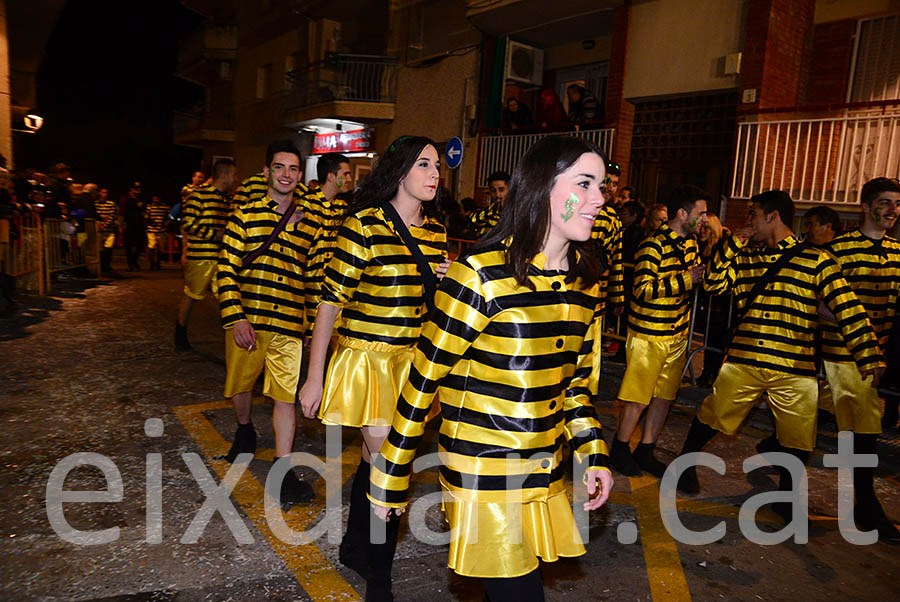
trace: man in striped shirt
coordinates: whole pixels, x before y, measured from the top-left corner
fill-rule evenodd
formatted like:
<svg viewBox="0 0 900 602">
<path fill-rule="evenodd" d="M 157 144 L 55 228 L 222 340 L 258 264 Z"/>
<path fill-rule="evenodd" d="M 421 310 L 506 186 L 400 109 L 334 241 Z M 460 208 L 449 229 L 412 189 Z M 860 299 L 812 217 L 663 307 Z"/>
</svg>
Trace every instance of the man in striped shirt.
<svg viewBox="0 0 900 602">
<path fill-rule="evenodd" d="M 885 352 L 894 322 L 900 285 L 900 242 L 887 234 L 895 225 L 900 214 L 900 182 L 886 178 L 877 178 L 866 183 L 862 190 L 860 207 L 863 217 L 861 226 L 834 239 L 825 247 L 841 267 L 843 274 L 863 305 L 877 336 L 880 350 Z M 882 402 L 873 379 L 863 379 L 830 313 L 823 307 L 821 324 L 822 352 L 825 373 L 831 394 L 838 431 L 853 431 L 854 451 L 858 454 L 877 454 L 877 436 L 882 432 L 881 415 Z M 875 467 L 853 467 L 853 479 L 856 502 L 854 511 L 856 523 L 862 530 L 877 530 L 880 541 L 900 544 L 900 534 L 885 514 L 875 494 L 873 484 Z"/>
<path fill-rule="evenodd" d="M 231 399 L 238 424 L 232 447 L 224 459 L 233 463 L 241 453 L 256 453 L 256 435 L 251 421 L 252 389 L 261 372 L 265 371 L 264 395 L 274 401 L 272 420 L 275 436 L 275 461 L 291 454 L 295 431 L 295 402 L 301 363 L 305 313 L 302 268 L 305 262 L 313 223 L 305 218 L 302 206 L 296 205 L 284 228 L 264 251 L 248 265 L 244 265 L 247 256 L 266 243 L 292 203 L 301 171 L 302 160 L 299 152 L 290 141 L 284 140 L 269 144 L 263 173 L 267 182 L 267 191 L 263 197 L 250 200 L 237 208 L 228 223 L 218 260 L 218 289 L 222 322 L 226 332 L 226 375 L 225 396 Z M 306 502 L 315 498 L 312 488 L 289 470 L 280 487 L 282 503 Z"/>
<path fill-rule="evenodd" d="M 508 193 L 508 183 L 510 179 L 510 175 L 504 171 L 496 171 L 488 177 L 488 185 L 491 202 L 488 206 L 472 214 L 471 219 L 475 230 L 476 238 L 480 238 L 497 225 Z"/>
<path fill-rule="evenodd" d="M 805 464 L 815 443 L 817 396 L 814 338 L 818 324 L 817 309 L 821 301 L 836 315 L 841 335 L 858 369 L 865 375 L 879 379 L 885 365 L 864 308 L 848 285 L 835 261 L 825 251 L 806 246 L 796 249 L 800 243 L 790 229 L 794 214 L 794 205 L 787 192 L 766 191 L 751 198 L 748 225 L 736 231 L 711 259 L 704 281 L 704 288 L 713 295 L 733 291 L 741 318 L 711 393 L 704 401 L 691 426 L 681 454 L 698 452 L 719 432 L 734 434 L 764 391 L 774 416 L 777 440 L 757 448 L 761 452 L 779 451 L 793 455 Z M 695 465 L 682 472 L 677 489 L 689 495 L 700 491 Z M 788 260 L 753 300 L 749 298 L 754 286 L 785 253 L 791 253 Z M 791 474 L 783 467 L 776 467 L 780 475 L 779 491 L 794 492 Z M 789 523 L 794 509 L 792 502 L 776 502 L 772 508 Z M 758 247 L 747 245 L 751 240 L 764 246 Z"/>
<path fill-rule="evenodd" d="M 117 204 L 109 198 L 109 189 L 101 188 L 95 204 L 95 209 L 98 221 L 98 229 L 102 243 L 101 258 L 101 273 L 108 276 L 113 274 L 111 263 L 116 239 L 119 229 L 119 209 Z"/>
<path fill-rule="evenodd" d="M 179 309 L 175 331 L 175 347 L 180 350 L 191 350 L 187 335 L 187 324 L 195 301 L 204 299 L 211 286 L 215 273 L 222 238 L 231 210 L 229 195 L 234 188 L 235 176 L 235 163 L 230 159 L 220 159 L 213 166 L 213 183 L 194 189 L 184 202 L 182 210 L 182 227 L 187 236 L 188 251 L 184 267 L 184 294 Z"/>
<path fill-rule="evenodd" d="M 642 469 L 660 479 L 667 466 L 653 456 L 653 449 L 665 423 L 671 403 L 677 397 L 686 356 L 692 293 L 693 288 L 702 281 L 704 270 L 694 236 L 707 221 L 708 193 L 695 186 L 684 186 L 673 191 L 667 202 L 669 220 L 641 243 L 636 253 L 633 289 L 630 302 L 626 348 L 627 363 L 618 398 L 622 405 L 610 455 L 612 467 L 620 473 L 630 476 L 639 476 Z M 646 409 L 646 416 L 640 443 L 632 456 L 629 442 L 638 422 Z"/>
<path fill-rule="evenodd" d="M 151 197 L 151 201 L 146 210 L 145 220 L 146 226 L 148 252 L 151 270 L 160 270 L 160 265 L 159 255 L 165 239 L 165 231 L 168 220 L 169 208 L 163 204 L 159 196 L 155 195 Z"/>
</svg>

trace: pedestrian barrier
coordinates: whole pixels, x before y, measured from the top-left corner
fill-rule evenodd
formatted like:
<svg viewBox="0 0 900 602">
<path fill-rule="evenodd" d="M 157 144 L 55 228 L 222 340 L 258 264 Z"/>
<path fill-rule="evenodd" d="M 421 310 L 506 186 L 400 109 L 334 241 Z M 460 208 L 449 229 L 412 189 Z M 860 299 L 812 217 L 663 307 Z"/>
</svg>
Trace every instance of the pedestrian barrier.
<svg viewBox="0 0 900 602">
<path fill-rule="evenodd" d="M 2 265 L 2 273 L 17 279 L 17 285 L 27 290 L 40 294 L 44 294 L 44 281 L 42 273 L 43 251 L 41 232 L 42 228 L 42 221 L 39 213 L 30 211 L 22 214 L 0 219 L 0 265 Z"/>
<path fill-rule="evenodd" d="M 476 241 L 474 240 L 456 238 L 448 237 L 448 256 L 450 260 L 455 260 L 473 246 Z"/>
<path fill-rule="evenodd" d="M 83 223 L 85 228 L 85 232 L 76 232 L 76 227 L 71 221 L 62 219 L 44 219 L 43 224 L 43 269 L 44 291 L 51 291 L 51 277 L 53 273 L 69 270 L 75 268 L 84 267 L 93 272 L 96 277 L 100 278 L 100 239 L 97 233 L 97 221 L 93 219 L 85 219 Z"/>
</svg>

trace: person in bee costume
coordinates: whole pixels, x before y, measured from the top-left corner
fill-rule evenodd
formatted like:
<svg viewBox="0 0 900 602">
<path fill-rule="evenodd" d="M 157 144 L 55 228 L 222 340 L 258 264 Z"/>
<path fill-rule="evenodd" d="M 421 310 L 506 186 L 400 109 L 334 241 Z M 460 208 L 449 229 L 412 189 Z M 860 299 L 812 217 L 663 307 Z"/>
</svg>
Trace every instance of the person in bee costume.
<svg viewBox="0 0 900 602">
<path fill-rule="evenodd" d="M 390 574 L 398 530 L 389 531 L 386 543 L 373 544 L 369 537 L 371 510 L 365 494 L 370 472 L 370 457 L 378 450 L 388 433 L 400 389 L 407 377 L 415 345 L 432 302 L 437 281 L 447 269 L 445 229 L 436 218 L 435 198 L 439 179 L 439 158 L 435 143 L 426 137 L 403 136 L 392 143 L 360 190 L 352 198 L 347 217 L 338 230 L 333 255 L 326 269 L 311 344 L 308 374 L 299 396 L 305 417 L 319 417 L 325 424 L 360 428 L 363 437 L 361 461 L 352 484 L 348 528 L 340 548 L 340 561 L 367 579 L 366 600 L 392 600 Z M 336 323 L 338 341 L 325 375 L 325 356 Z"/>
<path fill-rule="evenodd" d="M 451 529 L 448 567 L 458 574 L 482 579 L 490 600 L 544 601 L 539 559 L 549 562 L 585 554 L 566 492 L 563 443 L 567 440 L 576 458 L 586 463 L 587 510 L 599 508 L 607 499 L 613 484 L 601 428 L 590 400 L 597 384 L 592 378 L 594 355 L 600 352 L 596 335 L 599 273 L 589 241 L 591 229 L 604 200 L 605 159 L 597 148 L 579 138 L 552 136 L 539 141 L 525 155 L 513 174 L 508 201 L 498 226 L 462 258 L 452 263 L 438 290 L 433 314 L 418 343 L 408 381 L 403 385 L 390 433 L 372 467 L 369 496 L 379 517 L 394 525 L 407 502 L 411 464 L 424 431 L 424 419 L 437 392 L 440 396 L 442 420 L 439 442 L 444 513 Z"/>
</svg>

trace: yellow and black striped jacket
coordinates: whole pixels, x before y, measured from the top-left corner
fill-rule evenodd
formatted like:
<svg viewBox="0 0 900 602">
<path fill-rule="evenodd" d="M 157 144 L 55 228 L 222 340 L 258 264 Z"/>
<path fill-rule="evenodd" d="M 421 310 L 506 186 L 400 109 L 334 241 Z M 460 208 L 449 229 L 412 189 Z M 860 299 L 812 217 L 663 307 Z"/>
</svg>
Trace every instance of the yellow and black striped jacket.
<svg viewBox="0 0 900 602">
<path fill-rule="evenodd" d="M 808 247 L 790 261 L 759 296 L 737 329 L 727 354 L 726 361 L 775 370 L 797 376 L 816 377 L 814 334 L 818 326 L 817 306 L 821 299 L 835 315 L 843 338 L 857 364 L 867 368 L 883 364 L 883 357 L 879 351 L 873 330 L 866 317 L 865 310 L 847 283 L 835 261 L 824 250 Z M 782 253 L 800 242 L 792 235 L 780 242 L 776 248 L 750 248 L 733 235 L 714 253 L 704 277 L 704 288 L 713 295 L 734 291 L 738 309 L 742 311 L 755 282 Z"/>
<path fill-rule="evenodd" d="M 605 309 L 607 301 L 614 306 L 625 304 L 624 287 L 624 270 L 622 260 L 622 227 L 621 222 L 612 208 L 603 206 L 598 214 L 592 227 L 591 238 L 595 246 L 595 253 L 599 261 L 607 268 L 602 275 L 599 290 L 600 306 L 599 310 L 601 315 Z"/>
<path fill-rule="evenodd" d="M 182 213 L 182 228 L 188 235 L 188 248 L 186 260 L 191 261 L 217 260 L 221 244 L 219 238 L 224 231 L 231 212 L 231 206 L 224 193 L 218 190 L 212 185 L 197 187 L 184 202 Z"/>
<path fill-rule="evenodd" d="M 688 271 L 701 263 L 698 246 L 695 239 L 682 237 L 669 227 L 667 223 L 663 223 L 658 230 L 640 244 L 636 253 L 633 289 L 628 315 L 628 326 L 631 333 L 641 338 L 666 339 L 685 337 L 689 327 L 693 284 Z"/>
<path fill-rule="evenodd" d="M 893 326 L 900 287 L 900 243 L 894 238 L 886 236 L 880 241 L 868 238 L 858 228 L 832 240 L 825 248 L 834 257 L 850 287 L 855 293 L 864 307 L 878 339 L 880 350 L 884 352 Z M 849 353 L 836 323 L 821 322 L 822 358 L 834 362 L 853 362 L 853 356 Z"/>
<path fill-rule="evenodd" d="M 264 253 L 245 269 L 241 270 L 242 258 L 252 252 L 267 240 L 281 218 L 276 201 L 266 196 L 260 199 L 252 200 L 237 208 L 228 223 L 218 261 L 217 281 L 222 323 L 225 328 L 232 327 L 239 320 L 247 319 L 256 330 L 269 331 L 301 339 L 305 332 L 304 280 L 302 272 L 315 229 L 315 223 L 304 215 L 298 222 L 288 224 Z"/>
<path fill-rule="evenodd" d="M 471 214 L 470 219 L 473 226 L 476 238 L 480 238 L 497 225 L 499 221 L 502 211 L 502 204 L 498 201 L 494 201 L 486 207 Z"/>
<path fill-rule="evenodd" d="M 337 327 L 338 334 L 352 338 L 401 346 L 411 346 L 418 339 L 427 309 L 424 299 L 424 286 L 415 261 L 381 207 L 363 209 L 347 217 L 339 228 L 333 257 L 326 268 L 321 301 L 342 308 Z M 411 226 L 410 231 L 433 270 L 443 261 L 446 251 L 446 233 L 444 227 L 434 219 L 426 218 L 421 227 Z"/>
<path fill-rule="evenodd" d="M 157 234 L 165 231 L 169 213 L 169 207 L 161 203 L 152 203 L 147 207 L 145 220 L 146 226 L 146 231 L 149 233 Z"/>
<path fill-rule="evenodd" d="M 308 335 L 311 335 L 319 302 L 321 301 L 321 292 L 325 269 L 334 254 L 338 229 L 346 214 L 348 205 L 345 195 L 340 195 L 330 201 L 320 194 L 308 202 L 308 211 L 316 214 L 315 220 L 319 223 L 307 261 L 306 272 L 306 306 Z"/>
<path fill-rule="evenodd" d="M 439 286 L 434 317 L 424 326 L 407 383 L 402 388 L 390 433 L 372 469 L 370 498 L 383 506 L 402 506 L 405 502 L 412 464 L 433 398 L 439 392 L 442 417 L 439 440 L 441 484 L 456 497 L 481 502 L 506 502 L 508 493 L 516 503 L 541 500 L 564 490 L 567 467 L 562 450 L 565 441 L 590 470 L 608 467 L 607 451 L 591 400 L 590 381 L 595 342 L 597 286 L 583 287 L 580 280 L 567 284 L 565 272 L 543 269 L 546 259 L 541 253 L 534 258 L 528 272 L 535 290 L 518 285 L 505 265 L 507 246 L 498 243 L 453 262 Z"/>
<path fill-rule="evenodd" d="M 105 202 L 99 200 L 95 202 L 95 210 L 97 215 L 99 231 L 103 233 L 113 233 L 118 231 L 118 219 L 119 209 L 118 204 L 108 198 Z"/>
</svg>

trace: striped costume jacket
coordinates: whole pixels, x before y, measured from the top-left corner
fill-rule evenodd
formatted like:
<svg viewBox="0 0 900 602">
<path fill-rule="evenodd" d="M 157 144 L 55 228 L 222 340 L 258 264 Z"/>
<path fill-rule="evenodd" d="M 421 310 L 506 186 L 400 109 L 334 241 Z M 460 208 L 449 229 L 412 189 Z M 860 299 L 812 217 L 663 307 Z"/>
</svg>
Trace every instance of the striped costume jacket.
<svg viewBox="0 0 900 602">
<path fill-rule="evenodd" d="M 158 204 L 152 203 L 147 207 L 145 216 L 146 230 L 149 233 L 158 234 L 164 232 L 168 220 L 169 208 L 161 203 Z"/>
<path fill-rule="evenodd" d="M 486 207 L 473 213 L 470 218 L 472 224 L 475 232 L 476 238 L 480 238 L 497 225 L 499 221 L 502 211 L 502 204 L 498 201 L 494 201 Z"/>
<path fill-rule="evenodd" d="M 217 281 L 222 323 L 225 328 L 232 327 L 239 320 L 247 319 L 256 330 L 273 332 L 301 339 L 305 332 L 305 311 L 302 267 L 305 263 L 315 228 L 314 222 L 305 215 L 296 223 L 289 223 L 265 252 L 245 269 L 241 270 L 242 259 L 265 242 L 282 217 L 278 212 L 278 203 L 267 196 L 246 203 L 235 211 L 228 223 L 218 261 Z"/>
<path fill-rule="evenodd" d="M 849 285 L 865 308 L 867 316 L 874 329 L 881 352 L 886 349 L 895 318 L 900 287 L 900 243 L 894 238 L 886 236 L 880 241 L 868 238 L 858 228 L 835 238 L 826 246 L 826 250 L 836 261 Z M 849 352 L 836 324 L 823 321 L 821 325 L 822 351 L 823 359 L 833 362 L 853 362 L 854 358 Z"/>
<path fill-rule="evenodd" d="M 857 365 L 862 369 L 884 364 L 884 359 L 878 348 L 874 332 L 866 317 L 865 309 L 848 285 L 835 261 L 825 251 L 809 247 L 790 260 L 760 295 L 737 329 L 727 354 L 726 361 L 783 372 L 795 376 L 816 377 L 814 337 L 818 324 L 817 306 L 822 300 L 836 316 L 841 335 Z M 779 243 L 775 249 L 749 247 L 734 235 L 714 253 L 704 277 L 704 288 L 713 295 L 734 291 L 739 311 L 745 306 L 754 283 L 782 253 L 800 243 L 793 234 Z"/>
<path fill-rule="evenodd" d="M 105 202 L 99 200 L 95 202 L 95 210 L 97 215 L 98 225 L 98 230 L 103 233 L 114 233 L 118 231 L 118 221 L 119 209 L 118 204 L 108 198 Z"/>
<path fill-rule="evenodd" d="M 632 334 L 646 339 L 666 339 L 686 337 L 690 322 L 692 282 L 688 271 L 701 263 L 696 239 L 681 237 L 664 222 L 657 231 L 643 241 L 636 252 L 633 291 L 628 316 L 628 327 Z"/>
<path fill-rule="evenodd" d="M 231 205 L 224 193 L 218 190 L 212 185 L 197 187 L 185 200 L 182 211 L 182 228 L 188 235 L 188 241 L 187 261 L 217 260 L 221 245 L 219 237 L 224 231 L 231 213 Z"/>
<path fill-rule="evenodd" d="M 608 268 L 602 274 L 599 292 L 600 304 L 599 310 L 602 316 L 608 302 L 614 306 L 623 305 L 625 301 L 624 288 L 624 268 L 622 258 L 622 225 L 613 208 L 604 206 L 599 212 L 592 228 L 591 239 L 595 246 L 595 253 L 599 261 Z"/>
<path fill-rule="evenodd" d="M 322 302 L 342 308 L 336 329 L 339 335 L 366 341 L 378 342 L 399 346 L 412 346 L 418 339 L 427 310 L 424 298 L 424 285 L 413 257 L 380 206 L 361 210 L 347 217 L 339 228 L 333 256 L 325 270 L 322 292 Z M 420 227 L 412 226 L 410 231 L 433 270 L 443 261 L 446 251 L 446 233 L 444 227 L 433 219 L 427 218 Z"/>
<path fill-rule="evenodd" d="M 338 229 L 346 215 L 348 206 L 346 198 L 343 194 L 329 201 L 320 193 L 314 197 L 309 197 L 307 205 L 309 211 L 318 225 L 310 251 L 305 272 L 306 306 L 308 336 L 312 333 L 318 306 L 321 301 L 322 286 L 324 279 L 325 269 L 333 256 L 337 238 Z"/>
<path fill-rule="evenodd" d="M 538 253 L 528 271 L 536 290 L 518 285 L 505 266 L 506 246 L 500 243 L 474 252 L 451 264 L 437 291 L 435 315 L 424 328 L 416 348 L 408 382 L 403 386 L 389 435 L 372 470 L 370 496 L 378 505 L 404 506 L 412 463 L 424 429 L 424 420 L 438 390 L 442 416 L 439 443 L 441 485 L 457 498 L 485 502 L 544 500 L 565 490 L 563 444 L 567 441 L 578 458 L 585 461 L 591 470 L 607 467 L 607 451 L 590 397 L 590 382 L 596 324 L 597 286 L 583 287 L 580 280 L 567 283 L 565 273 L 543 269 L 546 258 Z"/>
</svg>

